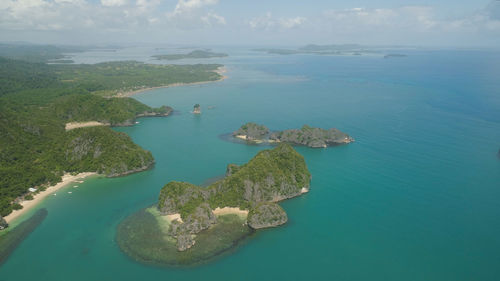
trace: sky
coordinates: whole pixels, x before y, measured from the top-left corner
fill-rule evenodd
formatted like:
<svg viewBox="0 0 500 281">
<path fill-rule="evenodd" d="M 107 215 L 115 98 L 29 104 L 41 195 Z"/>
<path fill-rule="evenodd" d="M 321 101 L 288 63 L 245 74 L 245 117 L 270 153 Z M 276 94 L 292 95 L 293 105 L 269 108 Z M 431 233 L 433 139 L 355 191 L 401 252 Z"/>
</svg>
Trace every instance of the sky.
<svg viewBox="0 0 500 281">
<path fill-rule="evenodd" d="M 500 0 L 369 0 L 252 0 L 248 1 L 238 0 L 0 0 L 0 41 L 21 41 L 46 44 L 132 44 L 136 43 L 169 44 L 278 46 L 314 44 L 339 44 L 354 43 L 368 45 L 454 46 L 459 47 L 500 47 Z"/>
</svg>

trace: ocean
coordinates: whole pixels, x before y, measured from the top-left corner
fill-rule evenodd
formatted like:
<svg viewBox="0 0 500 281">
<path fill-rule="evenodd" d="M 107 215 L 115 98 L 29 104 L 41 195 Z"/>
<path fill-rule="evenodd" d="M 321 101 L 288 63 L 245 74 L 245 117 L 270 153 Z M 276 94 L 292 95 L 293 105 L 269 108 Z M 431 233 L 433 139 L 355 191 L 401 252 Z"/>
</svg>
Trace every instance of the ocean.
<svg viewBox="0 0 500 281">
<path fill-rule="evenodd" d="M 408 56 L 383 59 L 383 55 L 343 56 L 294 55 L 270 55 L 252 51 L 248 48 L 222 48 L 230 57 L 181 62 L 223 63 L 228 71 L 226 80 L 213 83 L 151 90 L 133 97 L 151 106 L 171 105 L 177 112 L 168 118 L 141 118 L 135 126 L 114 129 L 129 134 L 135 142 L 153 153 L 157 163 L 151 170 L 119 178 L 90 178 L 76 188 L 71 185 L 46 199 L 38 208 L 47 208 L 48 216 L 0 268 L 0 280 L 321 280 L 437 280 L 500 280 L 500 159 L 497 155 L 500 148 L 500 51 L 483 50 L 425 49 L 397 50 Z M 287 212 L 289 220 L 285 226 L 259 231 L 228 253 L 199 266 L 184 268 L 163 267 L 138 263 L 121 252 L 115 241 L 116 227 L 127 216 L 156 202 L 161 188 L 171 180 L 201 184 L 209 179 L 223 175 L 228 163 L 244 164 L 259 151 L 270 147 L 233 143 L 222 137 L 250 121 L 266 125 L 272 130 L 298 128 L 305 124 L 325 128 L 337 128 L 355 138 L 355 143 L 323 149 L 295 147 L 304 156 L 312 176 L 311 191 L 303 196 L 279 203 Z M 109 60 L 134 59 L 155 63 L 149 56 L 160 51 L 150 48 L 130 48 L 112 52 L 89 52 L 74 54 L 76 63 L 92 63 Z M 198 116 L 189 113 L 197 102 L 202 106 L 202 114 Z"/>
</svg>

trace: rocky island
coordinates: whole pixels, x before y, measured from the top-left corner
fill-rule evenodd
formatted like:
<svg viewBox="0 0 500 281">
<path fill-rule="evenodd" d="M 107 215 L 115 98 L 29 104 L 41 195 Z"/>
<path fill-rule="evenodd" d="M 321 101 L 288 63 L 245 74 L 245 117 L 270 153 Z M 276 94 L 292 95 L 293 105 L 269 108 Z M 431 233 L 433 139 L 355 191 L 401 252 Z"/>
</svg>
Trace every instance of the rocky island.
<svg viewBox="0 0 500 281">
<path fill-rule="evenodd" d="M 239 130 L 235 131 L 232 135 L 237 138 L 245 140 L 252 143 L 276 143 L 283 142 L 295 145 L 302 145 L 314 148 L 325 148 L 334 145 L 346 144 L 354 141 L 353 138 L 337 129 L 333 128 L 328 130 L 320 128 L 315 128 L 305 125 L 300 129 L 293 129 L 281 131 L 271 132 L 267 127 L 253 123 L 248 123 L 241 126 Z"/>
<path fill-rule="evenodd" d="M 170 182 L 162 188 L 157 205 L 140 211 L 124 220 L 118 227 L 117 240 L 122 250 L 139 261 L 171 265 L 188 265 L 205 261 L 226 251 L 257 229 L 279 226 L 287 222 L 287 214 L 276 202 L 298 196 L 309 191 L 311 177 L 303 157 L 287 144 L 281 144 L 271 150 L 263 150 L 247 163 L 240 166 L 233 164 L 228 165 L 225 177 L 204 188 L 185 182 Z"/>
<path fill-rule="evenodd" d="M 193 108 L 193 114 L 201 114 L 201 108 L 200 104 L 195 104 Z"/>
</svg>

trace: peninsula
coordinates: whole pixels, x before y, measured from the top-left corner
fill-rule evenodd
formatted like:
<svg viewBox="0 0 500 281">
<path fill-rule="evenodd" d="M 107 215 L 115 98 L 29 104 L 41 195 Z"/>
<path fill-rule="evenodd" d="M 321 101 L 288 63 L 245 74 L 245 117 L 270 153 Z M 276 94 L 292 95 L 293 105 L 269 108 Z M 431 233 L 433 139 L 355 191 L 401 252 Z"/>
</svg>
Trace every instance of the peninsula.
<svg viewBox="0 0 500 281">
<path fill-rule="evenodd" d="M 250 143 L 278 143 L 282 142 L 297 145 L 301 145 L 316 148 L 325 148 L 329 146 L 344 144 L 347 144 L 354 141 L 352 137 L 334 128 L 328 130 L 320 128 L 315 128 L 305 125 L 300 129 L 294 129 L 272 132 L 265 126 L 254 123 L 247 123 L 240 127 L 237 131 L 233 132 L 233 137 L 244 140 Z"/>
<path fill-rule="evenodd" d="M 191 59 L 196 59 L 213 58 L 217 58 L 226 57 L 229 55 L 225 53 L 217 53 L 209 51 L 203 50 L 195 50 L 185 54 L 173 54 L 161 55 L 157 55 L 151 56 L 159 60 L 170 60 Z"/>
<path fill-rule="evenodd" d="M 182 83 L 195 83 L 220 80 L 224 77 L 216 72 L 223 66 L 218 64 L 194 65 L 154 65 L 131 61 L 102 63 L 90 65 L 79 65 L 47 64 L 47 58 L 39 55 L 19 56 L 12 51 L 6 55 L 27 60 L 18 60 L 0 57 L 0 152 L 0 215 L 9 223 L 22 212 L 18 211 L 10 216 L 13 210 L 28 209 L 44 197 L 42 191 L 65 182 L 65 175 L 91 174 L 96 173 L 110 177 L 121 176 L 148 169 L 155 163 L 151 153 L 134 143 L 128 135 L 112 130 L 109 126 L 133 126 L 137 118 L 170 116 L 173 110 L 170 106 L 152 108 L 134 99 L 126 97 L 116 97 L 120 93 L 153 87 L 159 87 Z M 47 47 L 43 47 L 38 53 L 43 54 Z M 38 191 L 31 193 L 30 188 Z"/>
<path fill-rule="evenodd" d="M 162 188 L 157 205 L 140 211 L 123 221 L 118 227 L 117 240 L 122 250 L 137 260 L 172 265 L 187 265 L 204 261 L 225 251 L 232 247 L 239 241 L 257 229 L 279 226 L 287 222 L 287 214 L 276 202 L 298 196 L 309 191 L 311 177 L 303 157 L 287 144 L 282 144 L 271 150 L 263 150 L 247 163 L 240 166 L 233 164 L 228 165 L 225 177 L 204 188 L 185 182 L 170 182 Z"/>
</svg>

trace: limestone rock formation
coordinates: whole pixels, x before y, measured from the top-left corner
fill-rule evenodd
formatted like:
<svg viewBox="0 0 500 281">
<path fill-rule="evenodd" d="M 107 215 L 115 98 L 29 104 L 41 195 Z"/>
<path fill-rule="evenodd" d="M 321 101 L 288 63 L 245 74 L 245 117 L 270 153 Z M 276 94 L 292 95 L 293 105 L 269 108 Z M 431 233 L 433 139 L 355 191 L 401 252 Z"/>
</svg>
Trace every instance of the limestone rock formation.
<svg viewBox="0 0 500 281">
<path fill-rule="evenodd" d="M 287 222 L 288 218 L 286 212 L 278 205 L 274 203 L 263 203 L 257 205 L 250 211 L 247 219 L 248 221 L 248 225 L 254 229 L 258 229 L 271 227 L 275 227 L 283 224 Z"/>
<path fill-rule="evenodd" d="M 283 209 L 273 202 L 279 201 L 301 195 L 304 190 L 309 190 L 311 177 L 303 157 L 287 144 L 282 144 L 271 150 L 264 150 L 260 152 L 246 164 L 239 166 L 231 163 L 227 166 L 226 177 L 204 188 L 186 182 L 171 182 L 164 186 L 160 193 L 158 204 L 159 211 L 164 215 L 180 214 L 182 221 L 174 220 L 169 224 L 168 235 L 177 239 L 177 249 L 184 252 L 193 245 L 196 238 L 192 236 L 208 228 L 217 223 L 217 219 L 212 210 L 218 208 L 237 207 L 241 210 L 251 210 L 247 221 L 254 229 L 277 226 L 287 221 L 287 216 Z"/>
<path fill-rule="evenodd" d="M 2 230 L 8 227 L 8 224 L 2 216 L 0 216 L 0 230 Z"/>
</svg>

